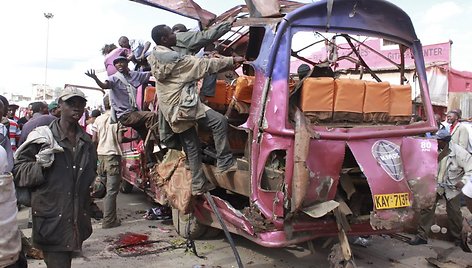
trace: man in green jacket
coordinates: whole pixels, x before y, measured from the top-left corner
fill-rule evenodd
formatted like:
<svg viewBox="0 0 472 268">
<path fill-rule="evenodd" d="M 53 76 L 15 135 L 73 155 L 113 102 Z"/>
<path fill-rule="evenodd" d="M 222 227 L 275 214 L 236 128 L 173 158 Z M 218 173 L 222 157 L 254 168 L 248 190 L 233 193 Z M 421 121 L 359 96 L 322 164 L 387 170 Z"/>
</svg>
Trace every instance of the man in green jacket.
<svg viewBox="0 0 472 268">
<path fill-rule="evenodd" d="M 217 166 L 221 173 L 232 172 L 236 171 L 236 162 L 233 158 L 227 136 L 227 122 L 226 118 L 201 102 L 196 88 L 196 81 L 208 74 L 215 73 L 225 69 L 233 68 L 235 64 L 241 63 L 245 60 L 240 57 L 204 58 L 181 54 L 172 49 L 176 43 L 176 35 L 168 25 L 158 25 L 152 29 L 152 37 L 156 45 L 148 60 L 151 66 L 151 71 L 156 80 L 156 91 L 158 98 L 159 108 L 164 118 L 171 128 L 173 132 L 178 134 L 189 161 L 189 166 L 192 173 L 192 194 L 199 195 L 210 190 L 214 187 L 205 177 L 201 166 L 202 162 L 199 145 L 199 139 L 195 129 L 196 123 L 210 127 L 213 133 L 217 154 Z"/>
<path fill-rule="evenodd" d="M 83 241 L 87 239 L 92 233 L 92 228 L 90 214 L 90 187 L 96 177 L 97 157 L 92 141 L 88 134 L 79 126 L 78 122 L 84 111 L 86 100 L 84 93 L 75 88 L 70 87 L 65 89 L 59 98 L 58 103 L 61 110 L 61 117 L 52 122 L 49 126 L 38 127 L 29 134 L 27 139 L 16 152 L 13 172 L 16 185 L 31 189 L 31 203 L 33 219 L 32 237 L 34 246 L 42 250 L 44 254 L 44 259 L 48 268 L 71 268 L 72 252 L 81 250 Z"/>
</svg>

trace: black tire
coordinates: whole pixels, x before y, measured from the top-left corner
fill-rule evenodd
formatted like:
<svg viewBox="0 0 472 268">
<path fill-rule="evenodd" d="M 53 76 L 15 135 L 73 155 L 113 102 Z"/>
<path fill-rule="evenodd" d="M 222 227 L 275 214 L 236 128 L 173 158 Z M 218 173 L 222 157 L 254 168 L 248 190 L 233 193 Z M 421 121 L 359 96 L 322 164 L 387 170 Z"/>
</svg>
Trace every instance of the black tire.
<svg viewBox="0 0 472 268">
<path fill-rule="evenodd" d="M 176 209 L 172 208 L 172 216 L 173 224 L 177 232 L 181 237 L 186 238 L 190 237 L 192 239 L 197 239 L 202 238 L 207 231 L 208 227 L 198 222 L 192 213 L 188 214 L 183 214 Z M 190 229 L 187 231 L 188 222 L 190 225 Z"/>
<path fill-rule="evenodd" d="M 207 227 L 207 231 L 203 234 L 202 238 L 207 239 L 213 239 L 219 236 L 222 232 L 222 230 L 214 227 L 208 226 Z"/>
<path fill-rule="evenodd" d="M 130 183 L 125 180 L 122 180 L 120 186 L 120 192 L 126 194 L 131 193 L 133 189 L 134 186 Z"/>
</svg>

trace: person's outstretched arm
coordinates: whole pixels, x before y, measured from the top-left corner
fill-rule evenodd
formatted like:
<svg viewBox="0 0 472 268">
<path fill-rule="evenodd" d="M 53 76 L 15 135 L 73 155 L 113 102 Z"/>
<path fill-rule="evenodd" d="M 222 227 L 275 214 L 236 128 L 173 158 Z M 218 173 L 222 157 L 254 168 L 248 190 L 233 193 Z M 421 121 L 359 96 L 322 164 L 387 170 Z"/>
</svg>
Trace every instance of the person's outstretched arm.
<svg viewBox="0 0 472 268">
<path fill-rule="evenodd" d="M 108 89 L 110 88 L 110 84 L 109 84 L 108 80 L 104 82 L 100 81 L 96 75 L 95 72 L 95 70 L 91 69 L 84 73 L 91 78 L 94 79 L 98 86 L 103 89 Z"/>
</svg>

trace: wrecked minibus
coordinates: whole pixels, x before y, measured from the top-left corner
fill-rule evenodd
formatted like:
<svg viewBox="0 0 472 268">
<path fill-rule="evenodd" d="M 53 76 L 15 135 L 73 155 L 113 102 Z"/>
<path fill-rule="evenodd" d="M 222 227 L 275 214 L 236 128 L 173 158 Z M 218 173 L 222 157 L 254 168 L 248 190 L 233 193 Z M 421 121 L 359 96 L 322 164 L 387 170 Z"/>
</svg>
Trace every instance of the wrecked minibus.
<svg viewBox="0 0 472 268">
<path fill-rule="evenodd" d="M 415 211 L 432 205 L 435 200 L 437 160 L 437 144 L 435 140 L 425 138 L 423 134 L 437 130 L 430 100 L 421 43 L 407 14 L 392 3 L 380 0 L 328 0 L 307 4 L 290 1 L 246 1 L 247 5 L 238 6 L 219 16 L 214 16 L 191 1 L 177 1 L 170 4 L 157 0 L 132 0 L 140 3 L 168 10 L 189 17 L 197 18 L 204 28 L 232 17 L 237 18 L 231 31 L 214 44 L 221 54 L 244 56 L 249 62 L 236 71 L 238 77 L 230 81 L 224 79 L 216 80 L 216 96 L 206 97 L 207 105 L 228 116 L 230 143 L 238 163 L 238 171 L 223 176 L 216 172 L 213 142 L 209 130 L 199 128 L 201 141 L 205 175 L 217 188 L 210 193 L 226 226 L 230 231 L 265 247 L 284 247 L 321 237 L 338 236 L 345 261 L 351 257 L 346 236 L 390 233 L 400 231 L 413 220 Z M 196 239 L 220 227 L 216 216 L 205 197 L 192 198 L 190 213 L 173 209 L 173 221 L 178 233 Z M 400 58 L 391 60 L 364 43 L 371 38 L 385 39 L 400 50 Z M 379 71 L 370 67 L 364 57 L 365 51 L 377 54 L 391 66 L 390 73 L 395 73 L 396 78 L 383 79 Z M 424 119 L 417 122 L 412 122 L 412 88 L 420 91 Z M 413 58 L 417 74 L 417 81 L 407 81 L 404 75 L 406 55 Z M 308 54 L 315 47 L 322 47 L 326 52 L 325 57 L 313 58 Z M 161 192 L 157 199 L 174 205 L 179 196 L 170 198 Z M 167 175 L 168 183 L 188 172 L 183 171 Z M 296 74 L 303 63 L 305 76 Z M 177 4 L 192 2 L 192 8 Z M 185 166 L 175 165 L 174 171 Z"/>
</svg>

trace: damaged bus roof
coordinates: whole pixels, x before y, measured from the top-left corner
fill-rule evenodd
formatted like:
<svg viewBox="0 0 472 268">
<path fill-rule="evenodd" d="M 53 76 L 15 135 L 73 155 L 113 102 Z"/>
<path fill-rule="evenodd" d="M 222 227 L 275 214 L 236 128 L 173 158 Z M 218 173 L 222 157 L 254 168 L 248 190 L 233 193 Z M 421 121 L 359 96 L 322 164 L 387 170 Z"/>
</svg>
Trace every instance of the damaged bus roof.
<svg viewBox="0 0 472 268">
<path fill-rule="evenodd" d="M 417 40 L 416 34 L 410 18 L 403 10 L 388 1 L 378 0 L 360 0 L 356 1 L 348 0 L 342 0 L 330 1 L 324 0 L 303 7 L 287 15 L 280 25 L 282 32 L 289 24 L 293 27 L 315 27 L 321 31 L 332 32 L 341 32 L 349 34 L 364 35 L 380 37 L 386 38 L 396 43 L 411 46 L 413 42 Z M 384 15 L 389 13 L 389 17 Z"/>
</svg>

